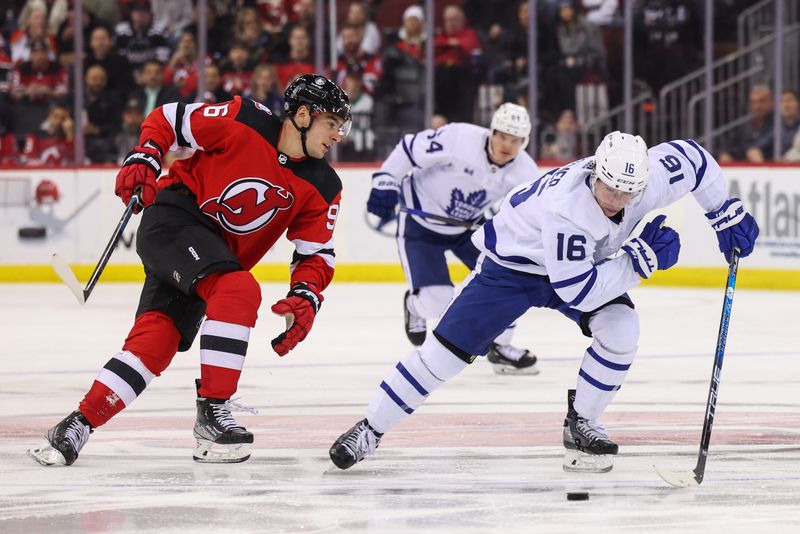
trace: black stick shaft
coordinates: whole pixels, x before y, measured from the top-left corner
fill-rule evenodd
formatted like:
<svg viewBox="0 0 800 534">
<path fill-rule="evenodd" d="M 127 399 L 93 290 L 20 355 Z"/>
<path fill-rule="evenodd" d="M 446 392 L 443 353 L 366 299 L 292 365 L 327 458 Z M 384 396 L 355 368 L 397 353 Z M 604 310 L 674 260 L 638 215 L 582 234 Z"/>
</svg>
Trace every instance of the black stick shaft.
<svg viewBox="0 0 800 534">
<path fill-rule="evenodd" d="M 737 274 L 739 258 L 738 251 L 734 251 L 729 268 L 717 342 L 715 356 L 707 401 L 705 418 L 701 437 L 701 441 L 697 464 L 694 470 L 695 478 L 698 484 L 702 482 L 704 474 L 714 419 L 717 399 L 717 395 L 721 374 L 729 323 L 732 309 L 733 297 Z"/>
<path fill-rule="evenodd" d="M 134 194 L 130 200 L 116 228 L 104 250 L 84 290 L 84 301 L 88 299 L 106 266 L 122 235 L 124 230 L 130 219 L 135 207 L 139 201 L 138 195 Z"/>
</svg>

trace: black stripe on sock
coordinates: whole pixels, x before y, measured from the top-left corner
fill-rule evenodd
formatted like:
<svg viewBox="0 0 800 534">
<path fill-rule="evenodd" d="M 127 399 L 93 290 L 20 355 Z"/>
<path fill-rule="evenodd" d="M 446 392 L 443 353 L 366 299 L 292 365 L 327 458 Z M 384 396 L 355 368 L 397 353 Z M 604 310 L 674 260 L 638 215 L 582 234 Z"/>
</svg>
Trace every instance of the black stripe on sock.
<svg viewBox="0 0 800 534">
<path fill-rule="evenodd" d="M 138 397 L 146 387 L 146 382 L 139 372 L 129 365 L 121 360 L 113 358 L 105 364 L 104 368 L 115 374 L 119 377 L 131 387 Z"/>
<path fill-rule="evenodd" d="M 244 356 L 246 356 L 248 341 L 237 340 L 225 337 L 216 336 L 208 334 L 202 334 L 200 341 L 200 348 L 203 349 L 212 350 Z"/>
<path fill-rule="evenodd" d="M 190 145 L 187 141 L 182 132 L 182 125 L 183 119 L 185 112 L 185 103 L 178 103 L 177 105 L 175 125 L 176 142 L 179 147 L 190 147 Z"/>
</svg>

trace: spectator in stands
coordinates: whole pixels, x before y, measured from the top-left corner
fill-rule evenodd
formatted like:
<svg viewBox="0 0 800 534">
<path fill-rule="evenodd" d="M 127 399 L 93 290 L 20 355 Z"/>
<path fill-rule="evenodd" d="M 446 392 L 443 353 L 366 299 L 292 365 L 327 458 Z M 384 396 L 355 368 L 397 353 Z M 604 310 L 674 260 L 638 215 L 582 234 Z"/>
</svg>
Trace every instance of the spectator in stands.
<svg viewBox="0 0 800 534">
<path fill-rule="evenodd" d="M 255 65 L 249 60 L 248 48 L 242 41 L 235 41 L 231 46 L 228 52 L 227 58 L 219 62 L 220 71 L 222 76 L 223 86 L 225 90 L 235 96 L 243 93 L 249 85 L 253 70 Z"/>
<path fill-rule="evenodd" d="M 12 98 L 18 102 L 39 106 L 47 107 L 51 98 L 64 96 L 67 92 L 67 75 L 65 70 L 57 63 L 49 59 L 50 50 L 47 41 L 42 38 L 35 38 L 30 43 L 29 60 L 18 64 L 13 72 L 10 91 Z"/>
<path fill-rule="evenodd" d="M 9 92 L 12 75 L 14 68 L 14 64 L 7 52 L 5 40 L 0 33 L 0 95 L 5 95 Z"/>
<path fill-rule="evenodd" d="M 151 0 L 154 25 L 163 29 L 164 34 L 170 43 L 175 43 L 179 38 L 184 27 L 190 24 L 192 20 L 193 0 Z"/>
<path fill-rule="evenodd" d="M 564 110 L 554 125 L 549 125 L 544 128 L 541 134 L 541 149 L 540 158 L 544 159 L 560 161 L 573 161 L 579 157 L 578 150 L 578 124 L 576 120 L 575 113 L 571 110 Z"/>
<path fill-rule="evenodd" d="M 343 77 L 341 87 L 349 95 L 351 106 L 352 126 L 349 135 L 340 142 L 339 147 L 341 160 L 349 161 L 371 161 L 375 159 L 375 136 L 372 123 L 374 104 L 372 96 L 365 91 L 365 84 L 361 73 L 354 71 L 350 71 Z"/>
<path fill-rule="evenodd" d="M 125 57 L 138 74 L 147 62 L 154 59 L 165 64 L 169 58 L 170 48 L 163 28 L 153 24 L 153 17 L 149 0 L 131 0 L 129 5 L 130 13 L 127 21 L 120 23 L 116 28 L 116 42 L 119 53 Z"/>
<path fill-rule="evenodd" d="M 362 89 L 372 96 L 382 74 L 382 65 L 379 58 L 363 51 L 361 47 L 363 32 L 361 27 L 353 25 L 345 25 L 339 33 L 343 48 L 338 60 L 335 78 L 340 87 L 348 73 L 358 73 L 362 80 Z"/>
<path fill-rule="evenodd" d="M 237 12 L 236 19 L 236 29 L 235 31 L 238 41 L 245 45 L 248 53 L 248 63 L 255 65 L 265 62 L 269 59 L 269 53 L 270 37 L 268 33 L 262 29 L 258 13 L 255 8 L 244 7 Z"/>
<path fill-rule="evenodd" d="M 560 1 L 558 20 L 556 28 L 556 35 L 560 60 L 556 75 L 557 95 L 559 95 L 557 110 L 576 110 L 575 90 L 577 85 L 588 78 L 601 81 L 605 79 L 605 52 L 601 36 L 598 28 L 576 12 L 574 0 Z"/>
<path fill-rule="evenodd" d="M 466 26 L 466 20 L 462 9 L 456 5 L 449 5 L 444 8 L 442 32 L 434 38 L 434 47 L 436 110 L 445 115 L 452 121 L 473 122 L 472 115 L 477 89 L 476 68 L 480 64 L 482 51 L 478 35 L 473 29 Z"/>
<path fill-rule="evenodd" d="M 8 95 L 4 93 L 0 93 L 0 165 L 5 164 L 13 164 L 17 163 L 19 155 L 19 148 L 14 131 L 13 117 L 8 99 Z"/>
<path fill-rule="evenodd" d="M 771 89 L 765 85 L 754 85 L 749 94 L 750 120 L 740 125 L 724 143 L 724 148 L 720 153 L 717 159 L 722 162 L 728 162 L 734 160 L 745 160 L 755 162 L 761 162 L 772 157 L 773 135 L 773 98 Z"/>
<path fill-rule="evenodd" d="M 267 64 L 261 64 L 256 67 L 250 81 L 250 86 L 245 93 L 245 96 L 266 107 L 275 115 L 281 119 L 283 116 L 283 91 L 278 84 L 278 78 L 274 66 Z"/>
<path fill-rule="evenodd" d="M 93 163 L 115 162 L 117 154 L 113 139 L 120 128 L 120 116 L 121 98 L 116 93 L 108 90 L 107 85 L 107 74 L 101 65 L 93 65 L 85 73 L 85 86 L 84 103 L 86 115 L 86 121 L 83 125 L 86 157 Z"/>
<path fill-rule="evenodd" d="M 50 107 L 46 121 L 41 125 L 41 129 L 34 133 L 30 133 L 26 136 L 23 150 L 20 159 L 24 164 L 32 166 L 59 166 L 71 164 L 74 158 L 73 144 L 74 124 L 67 105 L 59 100 L 54 100 Z"/>
<path fill-rule="evenodd" d="M 198 81 L 197 62 L 197 47 L 194 34 L 184 30 L 179 39 L 176 48 L 164 70 L 164 83 L 168 85 L 173 85 L 179 92 L 181 99 L 186 102 L 191 101 L 192 96 L 196 94 Z"/>
<path fill-rule="evenodd" d="M 27 20 L 20 22 L 20 29 L 12 33 L 10 37 L 10 54 L 12 61 L 16 64 L 30 60 L 30 51 L 31 43 L 38 38 L 46 41 L 48 49 L 48 58 L 53 61 L 56 59 L 56 43 L 53 37 L 47 32 L 46 23 L 47 14 L 45 4 L 41 2 L 32 3 Z"/>
<path fill-rule="evenodd" d="M 376 96 L 376 122 L 386 130 L 394 128 L 400 131 L 391 133 L 389 150 L 393 149 L 401 132 L 405 130 L 419 131 L 423 129 L 425 71 L 423 62 L 425 55 L 424 13 L 422 7 L 414 5 L 409 7 L 404 11 L 397 39 L 386 47 L 382 55 L 381 62 L 383 69 L 383 75 Z"/>
<path fill-rule="evenodd" d="M 700 67 L 702 55 L 703 14 L 696 0 L 640 0 L 634 3 L 634 72 L 649 84 L 655 94 L 666 84 Z"/>
<path fill-rule="evenodd" d="M 375 55 L 380 51 L 381 45 L 381 36 L 376 24 L 369 19 L 369 9 L 365 3 L 360 1 L 355 1 L 350 4 L 344 24 L 347 27 L 354 27 L 361 30 L 361 37 L 360 47 L 361 51 L 367 54 Z M 344 53 L 344 45 L 341 33 L 336 42 L 337 52 L 340 54 Z"/>
<path fill-rule="evenodd" d="M 139 137 L 141 133 L 141 125 L 144 119 L 143 106 L 141 101 L 135 98 L 130 98 L 126 102 L 122 110 L 122 120 L 121 129 L 114 139 L 115 145 L 118 150 L 116 159 L 117 163 L 121 164 L 130 150 L 130 146 L 135 146 L 139 141 Z"/>
<path fill-rule="evenodd" d="M 207 39 L 207 52 L 211 59 L 216 61 L 223 57 L 233 39 L 233 26 L 230 22 L 230 19 L 223 11 L 225 4 L 219 4 L 208 0 L 206 7 Z M 189 32 L 196 36 L 198 34 L 197 29 L 198 12 L 199 4 L 195 2 L 195 7 L 193 11 L 193 22 L 184 28 L 183 32 Z"/>
<path fill-rule="evenodd" d="M 131 97 L 139 99 L 143 104 L 145 115 L 149 115 L 150 112 L 157 107 L 167 103 L 180 101 L 181 99 L 179 92 L 174 86 L 164 84 L 164 67 L 162 63 L 154 59 L 146 61 L 142 69 L 141 76 L 142 84 L 129 94 L 129 98 Z"/>
<path fill-rule="evenodd" d="M 781 107 L 780 109 L 782 133 L 781 140 L 781 148 L 780 153 L 784 154 L 792 147 L 795 135 L 800 130 L 800 100 L 798 100 L 798 95 L 796 91 L 792 89 L 788 89 L 783 91 L 781 98 Z"/>
<path fill-rule="evenodd" d="M 256 3 L 255 8 L 257 12 L 259 20 L 259 25 L 269 36 L 270 40 L 279 40 L 288 21 L 288 14 L 284 0 L 261 0 Z"/>
<path fill-rule="evenodd" d="M 212 63 L 205 66 L 205 71 L 206 89 L 203 94 L 201 101 L 208 104 L 214 104 L 231 100 L 234 97 L 222 87 L 222 78 L 219 67 L 216 64 Z M 196 101 L 196 98 L 191 99 Z"/>
<path fill-rule="evenodd" d="M 314 72 L 314 63 L 311 54 L 311 40 L 308 32 L 303 26 L 294 26 L 290 32 L 289 37 L 289 54 L 287 60 L 277 65 L 276 68 L 281 86 L 286 87 L 297 75 Z"/>
<path fill-rule="evenodd" d="M 117 53 L 113 45 L 111 30 L 107 26 L 99 25 L 92 30 L 89 40 L 89 50 L 84 61 L 86 70 L 93 65 L 101 65 L 106 72 L 108 79 L 108 89 L 123 95 L 133 87 L 133 76 L 131 67 L 126 58 Z"/>
<path fill-rule="evenodd" d="M 273 40 L 270 52 L 272 58 L 283 58 L 282 61 L 290 55 L 290 43 L 292 31 L 297 27 L 301 27 L 305 29 L 310 40 L 309 45 L 313 55 L 314 43 L 316 15 L 316 0 L 289 0 L 294 2 L 293 6 L 288 7 L 288 19 L 289 23 L 284 26 L 282 35 Z M 324 40 L 325 44 L 329 42 L 328 26 L 323 24 Z"/>
<path fill-rule="evenodd" d="M 55 38 L 59 61 L 61 65 L 69 68 L 74 64 L 74 37 L 77 26 L 75 18 L 74 2 L 69 2 L 66 16 L 59 26 L 57 30 Z M 92 31 L 99 23 L 91 12 L 83 10 L 81 27 L 83 32 L 84 54 L 89 48 L 90 38 Z"/>
</svg>

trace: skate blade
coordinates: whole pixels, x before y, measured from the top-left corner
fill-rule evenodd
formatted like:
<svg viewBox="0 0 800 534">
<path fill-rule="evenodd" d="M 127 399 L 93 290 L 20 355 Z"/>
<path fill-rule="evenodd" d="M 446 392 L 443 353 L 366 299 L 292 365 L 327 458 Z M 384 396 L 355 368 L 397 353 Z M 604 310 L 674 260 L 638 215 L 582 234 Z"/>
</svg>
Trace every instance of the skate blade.
<svg viewBox="0 0 800 534">
<path fill-rule="evenodd" d="M 576 450 L 570 449 L 566 449 L 563 461 L 563 470 L 569 472 L 598 473 L 605 473 L 613 470 L 613 455 L 602 455 L 590 454 Z"/>
<path fill-rule="evenodd" d="M 505 375 L 538 375 L 540 371 L 535 364 L 531 366 L 523 368 L 517 368 L 510 365 L 502 364 L 496 364 L 492 363 L 493 370 L 496 374 Z"/>
<path fill-rule="evenodd" d="M 194 461 L 201 463 L 240 463 L 249 459 L 251 454 L 250 445 L 245 443 L 239 444 L 217 444 L 207 440 L 198 439 L 196 447 L 193 454 Z"/>
<path fill-rule="evenodd" d="M 38 447 L 26 450 L 26 454 L 41 465 L 46 466 L 61 465 L 66 467 L 66 461 L 62 453 L 46 442 Z"/>
</svg>

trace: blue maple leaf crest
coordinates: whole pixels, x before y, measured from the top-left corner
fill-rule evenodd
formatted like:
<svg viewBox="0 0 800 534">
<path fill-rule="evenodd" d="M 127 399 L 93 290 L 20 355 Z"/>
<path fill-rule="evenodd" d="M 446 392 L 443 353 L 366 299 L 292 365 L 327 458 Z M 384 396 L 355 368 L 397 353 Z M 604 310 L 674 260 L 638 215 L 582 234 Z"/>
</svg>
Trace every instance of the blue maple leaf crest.
<svg viewBox="0 0 800 534">
<path fill-rule="evenodd" d="M 444 211 L 451 217 L 462 220 L 471 220 L 475 219 L 479 216 L 486 201 L 487 195 L 486 190 L 480 190 L 470 193 L 465 197 L 464 192 L 457 188 L 454 188 L 451 193 L 450 206 Z"/>
</svg>

